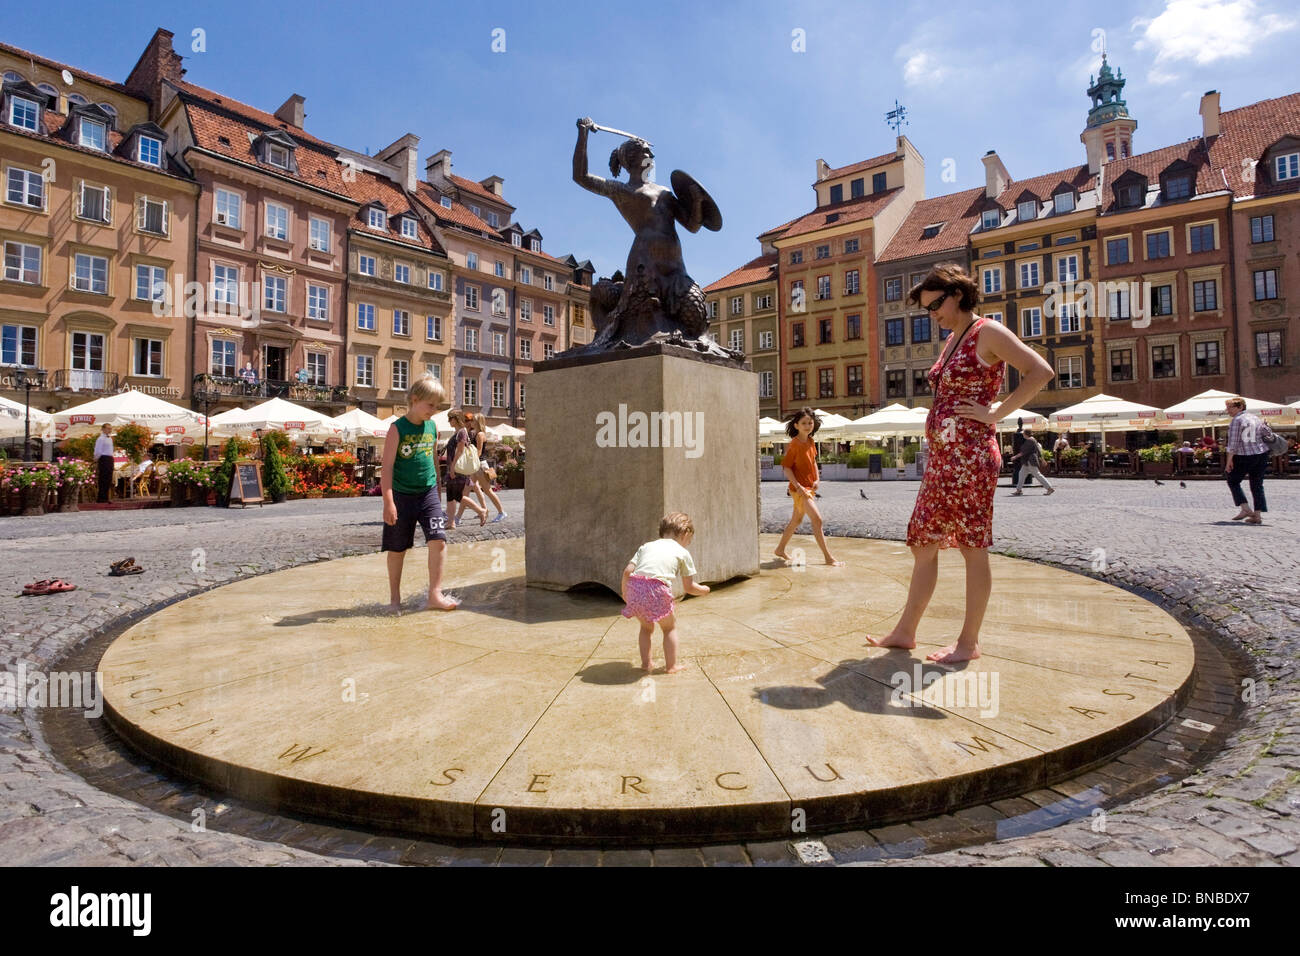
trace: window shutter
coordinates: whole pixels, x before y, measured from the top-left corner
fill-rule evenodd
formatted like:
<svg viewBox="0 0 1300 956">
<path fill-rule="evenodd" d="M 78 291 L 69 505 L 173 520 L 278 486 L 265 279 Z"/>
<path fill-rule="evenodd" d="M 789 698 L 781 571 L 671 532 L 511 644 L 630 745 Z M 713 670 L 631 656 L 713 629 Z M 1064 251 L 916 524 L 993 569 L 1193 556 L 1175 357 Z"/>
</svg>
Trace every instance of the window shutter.
<svg viewBox="0 0 1300 956">
<path fill-rule="evenodd" d="M 162 218 L 160 230 L 163 235 L 169 235 L 169 201 L 162 201 Z"/>
<path fill-rule="evenodd" d="M 102 218 L 105 223 L 111 225 L 112 223 L 112 214 L 110 198 L 110 188 L 106 186 L 102 188 L 103 215 Z"/>
<path fill-rule="evenodd" d="M 136 210 L 137 214 L 136 221 L 136 229 L 144 231 L 147 225 L 146 212 L 147 207 L 144 197 L 137 197 L 136 204 Z"/>
</svg>

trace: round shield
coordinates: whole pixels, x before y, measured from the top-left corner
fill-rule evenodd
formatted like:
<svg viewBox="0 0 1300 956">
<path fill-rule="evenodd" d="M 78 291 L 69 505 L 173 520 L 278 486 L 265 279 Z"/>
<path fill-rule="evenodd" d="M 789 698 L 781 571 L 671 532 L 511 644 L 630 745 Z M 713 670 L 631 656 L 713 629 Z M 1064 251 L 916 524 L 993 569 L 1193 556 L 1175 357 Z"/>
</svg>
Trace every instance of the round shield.
<svg viewBox="0 0 1300 956">
<path fill-rule="evenodd" d="M 682 205 L 685 216 L 684 225 L 693 233 L 702 225 L 711 231 L 721 230 L 722 220 L 720 211 L 711 196 L 693 177 L 681 170 L 673 170 L 670 179 L 672 188 L 678 200 Z"/>
</svg>

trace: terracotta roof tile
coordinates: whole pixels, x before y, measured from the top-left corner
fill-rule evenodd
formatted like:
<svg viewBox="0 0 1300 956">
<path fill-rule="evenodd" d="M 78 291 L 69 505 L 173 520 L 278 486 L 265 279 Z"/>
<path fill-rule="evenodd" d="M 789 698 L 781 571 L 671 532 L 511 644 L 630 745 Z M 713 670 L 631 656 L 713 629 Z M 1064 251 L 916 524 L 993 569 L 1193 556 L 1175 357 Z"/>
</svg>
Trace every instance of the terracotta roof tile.
<svg viewBox="0 0 1300 956">
<path fill-rule="evenodd" d="M 351 184 L 353 197 L 362 204 L 352 218 L 350 228 L 363 233 L 382 236 L 388 239 L 425 250 L 443 251 L 417 213 L 416 217 L 418 239 L 403 237 L 397 218 L 401 213 L 413 210 L 413 203 L 406 191 L 384 176 L 365 170 L 359 170 L 355 181 Z M 387 211 L 386 229 L 378 229 L 369 225 L 367 205 L 376 200 L 382 203 Z"/>
<path fill-rule="evenodd" d="M 451 181 L 460 189 L 466 190 L 494 203 L 501 205 L 511 210 L 515 208 L 482 184 L 453 173 L 450 177 Z"/>
<path fill-rule="evenodd" d="M 831 168 L 824 179 L 837 178 L 857 172 L 880 166 L 899 159 L 896 150 L 885 154 L 838 168 Z"/>
<path fill-rule="evenodd" d="M 1097 176 L 1089 173 L 1087 165 L 1084 164 L 1022 180 L 1011 180 L 997 198 L 997 202 L 1004 209 L 1013 209 L 1015 205 L 1015 197 L 1027 189 L 1045 201 L 1050 198 L 1054 189 L 1063 181 L 1071 185 L 1080 193 L 1096 188 Z"/>
<path fill-rule="evenodd" d="M 308 133 L 303 129 L 287 123 L 272 114 L 232 98 L 224 94 L 184 81 L 169 84 L 199 99 L 207 101 L 225 112 L 236 114 L 261 126 L 271 129 L 283 129 L 295 138 L 329 148 L 334 148 L 330 144 Z"/>
<path fill-rule="evenodd" d="M 765 280 L 774 279 L 778 257 L 776 254 L 766 254 L 752 260 L 705 287 L 702 291 L 709 293 Z"/>
<path fill-rule="evenodd" d="M 787 223 L 764 232 L 763 237 L 779 232 L 779 238 L 788 238 L 816 231 L 831 225 L 838 225 L 870 219 L 902 191 L 898 187 L 887 191 L 832 206 L 822 206 Z M 832 221 L 827 221 L 830 216 L 837 217 Z"/>
<path fill-rule="evenodd" d="M 433 185 L 426 181 L 419 181 L 417 185 L 417 196 L 423 203 L 439 220 L 486 234 L 491 239 L 502 241 L 497 231 L 485 221 L 476 216 L 462 204 L 453 200 L 450 208 L 441 205 L 442 194 Z"/>
<path fill-rule="evenodd" d="M 35 140 L 55 144 L 62 148 L 92 156 L 111 159 L 117 162 L 189 182 L 190 178 L 169 167 L 171 162 L 164 157 L 164 164 L 162 168 L 139 162 L 121 154 L 117 151 L 127 136 L 113 128 L 108 130 L 106 136 L 107 152 L 79 145 L 64 138 L 64 130 L 71 118 L 52 110 L 42 110 L 39 133 L 6 124 L 2 128 L 7 132 Z"/>
<path fill-rule="evenodd" d="M 1259 195 L 1272 195 L 1300 190 L 1300 182 L 1288 181 L 1281 184 L 1271 183 L 1271 177 L 1257 175 L 1253 182 L 1246 178 L 1249 165 L 1242 160 L 1258 160 L 1270 144 L 1287 135 L 1300 137 L 1300 92 L 1282 96 L 1220 113 L 1220 135 L 1212 139 L 1210 154 L 1216 166 L 1223 170 L 1219 174 L 1238 199 Z"/>
<path fill-rule="evenodd" d="M 919 256 L 961 250 L 964 255 L 971 231 L 980 218 L 981 200 L 984 194 L 982 186 L 963 191 L 917 202 L 883 250 L 878 262 L 893 261 Z M 923 235 L 926 227 L 938 223 L 943 223 L 935 237 L 927 238 Z"/>
</svg>

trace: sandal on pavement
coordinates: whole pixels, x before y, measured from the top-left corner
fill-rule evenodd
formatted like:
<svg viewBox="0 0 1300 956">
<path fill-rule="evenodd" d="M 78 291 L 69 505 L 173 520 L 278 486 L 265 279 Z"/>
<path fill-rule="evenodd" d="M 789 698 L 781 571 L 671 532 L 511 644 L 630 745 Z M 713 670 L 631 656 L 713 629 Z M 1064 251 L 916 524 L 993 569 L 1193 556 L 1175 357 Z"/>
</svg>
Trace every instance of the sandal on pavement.
<svg viewBox="0 0 1300 956">
<path fill-rule="evenodd" d="M 130 573 L 130 568 L 134 566 L 134 557 L 127 557 L 114 562 L 110 566 L 110 576 L 119 576 Z"/>
<path fill-rule="evenodd" d="M 38 596 L 75 590 L 76 586 L 59 579 L 49 579 L 36 582 L 23 588 L 23 595 Z"/>
</svg>

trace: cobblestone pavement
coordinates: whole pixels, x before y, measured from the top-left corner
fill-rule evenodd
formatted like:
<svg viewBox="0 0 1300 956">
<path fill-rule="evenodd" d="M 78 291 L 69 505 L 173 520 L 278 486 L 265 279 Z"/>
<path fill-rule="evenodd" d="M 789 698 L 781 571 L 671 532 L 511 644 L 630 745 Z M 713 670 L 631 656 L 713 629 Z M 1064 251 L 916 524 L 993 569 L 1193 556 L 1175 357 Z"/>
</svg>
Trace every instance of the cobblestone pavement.
<svg viewBox="0 0 1300 956">
<path fill-rule="evenodd" d="M 999 488 L 994 550 L 1093 574 L 1161 602 L 1187 624 L 1243 648 L 1242 660 L 1257 682 L 1244 725 L 1225 739 L 1226 747 L 1195 773 L 1106 812 L 1102 833 L 1088 811 L 1100 794 L 1121 795 L 1130 776 L 1186 772 L 1185 757 L 1240 705 L 1242 690 L 1228 668 L 1214 661 L 1201 673 L 1187 715 L 1200 726 L 1171 726 L 1114 763 L 1042 791 L 913 823 L 792 843 L 603 851 L 445 846 L 407 841 L 404 853 L 354 831 L 338 831 L 354 846 L 340 852 L 340 840 L 320 839 L 335 855 L 311 852 L 309 840 L 278 842 L 296 823 L 264 828 L 265 840 L 223 831 L 215 819 L 200 833 L 185 820 L 94 787 L 54 758 L 35 711 L 0 711 L 0 846 L 10 864 L 350 864 L 401 862 L 540 864 L 818 865 L 827 863 L 913 865 L 1271 865 L 1300 863 L 1300 694 L 1297 687 L 1300 605 L 1295 546 L 1300 530 L 1300 482 L 1269 482 L 1269 523 L 1254 528 L 1229 521 L 1233 507 L 1221 482 L 1164 483 L 1063 479 L 1050 499 L 1034 488 L 1014 500 Z M 265 508 L 101 512 L 0 519 L 0 668 L 44 670 L 96 634 L 121 627 L 167 602 L 246 576 L 308 562 L 377 551 L 380 523 L 377 499 L 297 501 Z M 902 538 L 918 486 L 914 482 L 824 484 L 822 502 L 829 534 Z M 452 534 L 452 541 L 522 534 L 523 492 L 502 494 L 510 518 L 480 530 L 473 521 Z M 790 512 L 782 484 L 762 484 L 763 531 L 779 532 Z M 16 597 L 25 581 L 57 575 L 79 584 L 76 592 L 43 598 Z M 130 578 L 107 577 L 108 562 L 131 554 L 148 572 Z M 158 793 L 140 790 L 141 800 L 177 790 L 157 783 Z M 815 554 L 811 537 L 794 539 Z M 966 847 L 976 835 L 990 841 Z"/>
</svg>

